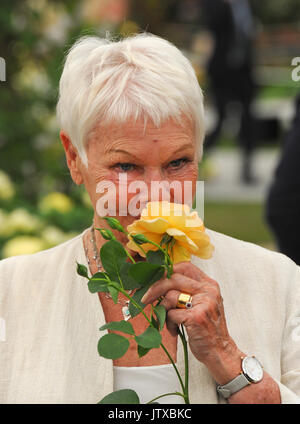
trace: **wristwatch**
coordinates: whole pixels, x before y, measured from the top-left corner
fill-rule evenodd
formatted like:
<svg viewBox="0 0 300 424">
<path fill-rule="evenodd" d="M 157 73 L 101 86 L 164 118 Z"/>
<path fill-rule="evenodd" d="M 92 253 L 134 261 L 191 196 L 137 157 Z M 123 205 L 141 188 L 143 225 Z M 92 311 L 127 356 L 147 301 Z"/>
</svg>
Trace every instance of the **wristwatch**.
<svg viewBox="0 0 300 424">
<path fill-rule="evenodd" d="M 222 395 L 226 399 L 230 397 L 230 396 L 243 388 L 248 385 L 252 383 L 257 383 L 261 381 L 263 377 L 263 367 L 255 356 L 247 356 L 242 359 L 242 370 L 240 374 L 228 383 L 222 386 L 220 385 L 217 386 L 217 392 Z"/>
</svg>

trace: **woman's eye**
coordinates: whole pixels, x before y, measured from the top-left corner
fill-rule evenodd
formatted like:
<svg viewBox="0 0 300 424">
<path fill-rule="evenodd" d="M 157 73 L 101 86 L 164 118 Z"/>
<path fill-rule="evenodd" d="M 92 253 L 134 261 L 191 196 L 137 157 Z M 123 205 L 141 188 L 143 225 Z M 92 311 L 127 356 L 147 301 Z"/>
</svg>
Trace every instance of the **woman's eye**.
<svg viewBox="0 0 300 424">
<path fill-rule="evenodd" d="M 120 169 L 124 172 L 128 172 L 133 170 L 135 169 L 135 165 L 130 163 L 120 163 L 115 166 L 116 167 Z"/>
<path fill-rule="evenodd" d="M 170 162 L 169 165 L 171 168 L 175 169 L 179 168 L 183 165 L 188 162 L 188 159 L 184 158 L 180 158 L 182 159 L 178 159 Z"/>
</svg>

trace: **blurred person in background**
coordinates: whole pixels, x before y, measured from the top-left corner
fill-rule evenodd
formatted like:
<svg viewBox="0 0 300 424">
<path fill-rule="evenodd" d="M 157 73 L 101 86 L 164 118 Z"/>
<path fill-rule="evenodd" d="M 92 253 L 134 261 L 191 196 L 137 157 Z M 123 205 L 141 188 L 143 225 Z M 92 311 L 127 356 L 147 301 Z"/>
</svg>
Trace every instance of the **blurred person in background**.
<svg viewBox="0 0 300 424">
<path fill-rule="evenodd" d="M 254 25 L 251 11 L 247 0 L 202 0 L 203 13 L 206 24 L 214 39 L 214 47 L 207 70 L 210 82 L 210 87 L 217 114 L 217 122 L 211 133 L 207 135 L 204 146 L 205 153 L 217 144 L 226 115 L 226 110 L 229 103 L 236 100 L 240 106 L 240 127 L 238 137 L 243 153 L 243 163 L 241 176 L 244 183 L 256 183 L 251 167 L 251 159 L 255 144 L 254 121 L 251 111 L 251 105 L 255 92 L 255 86 L 252 76 L 252 42 L 254 34 Z"/>
<path fill-rule="evenodd" d="M 280 251 L 288 256 L 300 266 L 300 223 L 299 219 L 300 213 L 300 175 L 299 171 L 300 151 L 300 93 L 296 100 L 296 111 L 292 126 L 286 137 L 281 156 L 275 171 L 273 181 L 269 190 L 266 202 L 266 219 L 274 234 L 276 239 L 277 245 Z"/>
</svg>

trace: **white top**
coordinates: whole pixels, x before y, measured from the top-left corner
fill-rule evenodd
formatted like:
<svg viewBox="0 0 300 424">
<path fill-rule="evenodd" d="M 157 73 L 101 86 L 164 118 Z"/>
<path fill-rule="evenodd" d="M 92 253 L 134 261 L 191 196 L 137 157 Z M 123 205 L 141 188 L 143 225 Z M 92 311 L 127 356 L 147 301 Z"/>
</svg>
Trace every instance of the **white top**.
<svg viewBox="0 0 300 424">
<path fill-rule="evenodd" d="M 135 390 L 138 395 L 141 403 L 146 403 L 163 394 L 178 392 L 182 393 L 181 386 L 177 375 L 172 364 L 163 364 L 165 365 L 133 367 L 125 367 L 115 366 L 113 367 L 114 375 L 114 390 L 127 389 Z M 184 403 L 184 399 L 181 396 L 176 395 L 172 396 L 165 396 L 155 401 L 161 404 L 180 404 Z"/>
<path fill-rule="evenodd" d="M 98 329 L 106 323 L 98 295 L 88 292 L 87 280 L 76 273 L 76 261 L 87 266 L 82 237 L 80 235 L 56 247 L 35 254 L 13 257 L 0 261 L 0 317 L 6 328 L 6 341 L 0 341 L 0 403 L 95 403 L 114 390 L 113 361 L 99 356 L 97 349 L 98 339 L 107 332 Z M 220 284 L 229 333 L 241 351 L 249 355 L 255 355 L 279 385 L 282 403 L 300 403 L 300 267 L 284 255 L 207 229 L 215 250 L 212 258 L 208 260 L 193 257 L 192 262 Z M 206 367 L 196 359 L 189 349 L 190 369 L 190 403 L 227 403 L 216 393 L 216 384 Z M 180 373 L 184 375 L 183 345 L 178 337 L 177 362 Z"/>
</svg>

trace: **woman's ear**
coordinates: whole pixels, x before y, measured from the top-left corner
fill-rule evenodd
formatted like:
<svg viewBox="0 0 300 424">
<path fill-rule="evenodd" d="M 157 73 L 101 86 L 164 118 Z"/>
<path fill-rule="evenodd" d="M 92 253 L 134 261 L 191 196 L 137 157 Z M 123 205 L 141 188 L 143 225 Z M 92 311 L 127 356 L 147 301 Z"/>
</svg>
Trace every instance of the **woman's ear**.
<svg viewBox="0 0 300 424">
<path fill-rule="evenodd" d="M 60 136 L 65 152 L 67 164 L 70 171 L 71 176 L 74 183 L 78 185 L 83 184 L 83 177 L 80 168 L 81 161 L 78 153 L 76 148 L 73 146 L 71 141 L 67 134 L 62 130 L 60 133 Z"/>
</svg>

